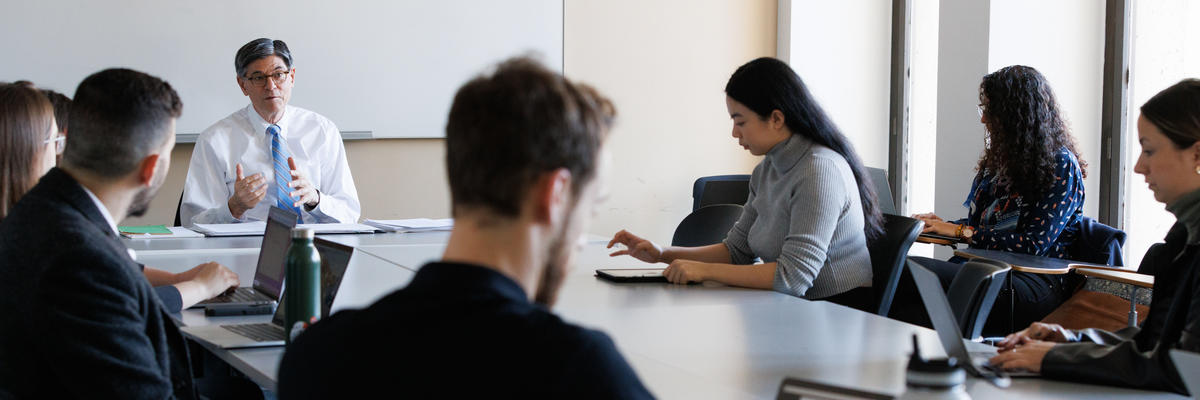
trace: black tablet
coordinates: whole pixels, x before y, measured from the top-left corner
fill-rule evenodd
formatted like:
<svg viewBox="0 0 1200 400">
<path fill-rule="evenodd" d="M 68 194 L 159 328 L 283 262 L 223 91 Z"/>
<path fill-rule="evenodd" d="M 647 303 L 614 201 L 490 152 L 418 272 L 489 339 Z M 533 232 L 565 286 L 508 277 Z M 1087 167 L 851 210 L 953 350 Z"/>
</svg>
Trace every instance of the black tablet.
<svg viewBox="0 0 1200 400">
<path fill-rule="evenodd" d="M 896 398 L 892 395 L 853 388 L 825 384 L 786 376 L 779 388 L 776 400 L 828 400 L 832 399 L 843 400 L 888 400 Z"/>
<path fill-rule="evenodd" d="M 667 283 L 668 281 L 663 274 L 664 268 L 648 268 L 644 269 L 599 269 L 595 271 L 595 276 L 609 281 L 622 283 L 633 282 L 648 282 Z"/>
</svg>

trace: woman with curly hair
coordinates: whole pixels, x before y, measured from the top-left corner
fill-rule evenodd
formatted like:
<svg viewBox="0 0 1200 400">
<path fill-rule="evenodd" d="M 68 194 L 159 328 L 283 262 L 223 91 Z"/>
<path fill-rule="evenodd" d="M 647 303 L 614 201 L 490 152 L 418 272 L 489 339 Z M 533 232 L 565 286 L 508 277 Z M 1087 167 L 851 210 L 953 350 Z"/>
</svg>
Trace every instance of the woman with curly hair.
<svg viewBox="0 0 1200 400">
<path fill-rule="evenodd" d="M 1016 65 L 1003 68 L 985 76 L 980 86 L 979 114 L 986 130 L 984 151 L 976 168 L 977 172 L 964 205 L 969 210 L 966 218 L 947 222 L 932 213 L 914 216 L 926 223 L 924 232 L 957 237 L 975 248 L 998 250 L 1059 258 L 1071 258 L 1068 248 L 1078 235 L 1078 222 L 1081 217 L 1087 164 L 1080 158 L 1074 141 L 1063 119 L 1053 92 L 1044 76 L 1032 67 Z M 1023 327 L 1041 319 L 1061 304 L 1070 294 L 1061 276 L 1013 272 L 1012 288 L 1002 293 L 984 329 L 985 333 L 1009 333 L 1013 327 Z M 960 266 L 954 258 L 949 262 L 920 258 L 918 262 L 936 271 L 947 287 Z M 1007 298 L 1015 293 L 1014 303 Z M 1013 309 L 1010 321 L 1010 303 Z"/>
</svg>

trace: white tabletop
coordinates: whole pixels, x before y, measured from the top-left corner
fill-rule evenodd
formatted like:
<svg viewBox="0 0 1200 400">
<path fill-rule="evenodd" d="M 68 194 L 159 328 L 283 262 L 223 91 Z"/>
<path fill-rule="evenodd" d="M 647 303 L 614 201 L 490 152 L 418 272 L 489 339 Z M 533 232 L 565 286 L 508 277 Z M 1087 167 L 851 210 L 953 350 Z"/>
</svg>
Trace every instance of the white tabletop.
<svg viewBox="0 0 1200 400">
<path fill-rule="evenodd" d="M 601 242 L 594 239 L 574 260 L 575 266 L 567 277 L 555 311 L 570 321 L 607 332 L 650 390 L 660 398 L 773 398 L 783 378 L 790 376 L 899 395 L 904 389 L 904 371 L 911 348 L 911 334 L 917 334 L 926 357 L 945 356 L 933 331 L 825 302 L 805 300 L 770 291 L 741 289 L 718 285 L 614 284 L 593 277 L 595 268 L 647 267 L 629 257 L 611 258 Z M 362 246 L 350 265 L 334 309 L 362 306 L 404 285 L 424 262 L 440 257 L 443 242 L 426 243 L 388 235 L 349 235 Z M 973 377 L 966 384 L 973 399 L 1026 397 L 1035 398 L 1182 398 L 1172 394 L 1035 379 L 1014 379 L 1012 388 L 1000 389 Z M 139 250 L 139 261 L 175 272 L 209 259 L 224 263 L 239 273 L 244 284 L 249 283 L 257 253 L 179 253 Z M 233 350 L 208 349 L 261 385 L 272 389 L 283 347 Z M 184 324 L 263 322 L 270 316 L 207 318 L 195 311 L 184 312 Z M 204 245 L 176 249 L 200 249 Z"/>
</svg>

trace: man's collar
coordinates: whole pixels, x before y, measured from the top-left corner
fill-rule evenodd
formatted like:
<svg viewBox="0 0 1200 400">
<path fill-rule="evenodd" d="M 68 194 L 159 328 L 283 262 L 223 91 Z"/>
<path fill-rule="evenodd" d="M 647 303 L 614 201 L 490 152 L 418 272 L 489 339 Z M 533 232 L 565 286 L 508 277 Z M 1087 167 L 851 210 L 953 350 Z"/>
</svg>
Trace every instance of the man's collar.
<svg viewBox="0 0 1200 400">
<path fill-rule="evenodd" d="M 81 183 L 78 184 L 92 201 L 112 230 L 115 235 L 119 235 L 119 233 L 116 222 L 103 202 L 89 189 Z"/>
<path fill-rule="evenodd" d="M 245 111 L 251 124 L 255 129 L 255 134 L 265 134 L 268 127 L 273 124 L 266 121 L 258 112 L 254 107 L 252 103 L 246 107 Z M 275 125 L 280 126 L 280 134 L 283 135 L 286 130 L 286 118 L 291 111 L 291 105 L 285 105 L 284 114 Z"/>
</svg>

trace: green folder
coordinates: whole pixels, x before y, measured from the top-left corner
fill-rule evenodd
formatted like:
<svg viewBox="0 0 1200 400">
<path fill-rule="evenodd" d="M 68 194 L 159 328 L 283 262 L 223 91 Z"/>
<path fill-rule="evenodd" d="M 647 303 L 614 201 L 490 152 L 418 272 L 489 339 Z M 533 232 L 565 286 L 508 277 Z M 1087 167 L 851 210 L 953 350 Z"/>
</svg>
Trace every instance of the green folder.
<svg viewBox="0 0 1200 400">
<path fill-rule="evenodd" d="M 172 232 L 164 225 L 148 225 L 144 226 L 121 226 L 117 228 L 121 233 L 130 234 L 171 234 Z"/>
</svg>

